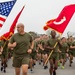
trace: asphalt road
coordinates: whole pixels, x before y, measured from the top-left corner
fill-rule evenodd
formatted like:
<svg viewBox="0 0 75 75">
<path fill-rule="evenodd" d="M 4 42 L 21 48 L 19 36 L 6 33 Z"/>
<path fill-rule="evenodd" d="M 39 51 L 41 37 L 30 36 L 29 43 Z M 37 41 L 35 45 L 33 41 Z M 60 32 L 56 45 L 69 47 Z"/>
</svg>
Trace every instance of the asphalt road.
<svg viewBox="0 0 75 75">
<path fill-rule="evenodd" d="M 72 67 L 69 67 L 69 61 L 66 62 L 64 70 L 63 68 L 62 70 L 60 66 L 57 71 L 57 75 L 75 75 L 75 57 L 73 61 Z M 43 65 L 41 64 L 40 66 L 38 62 L 37 62 L 35 67 L 34 68 L 32 73 L 29 68 L 28 73 L 28 75 L 49 75 L 49 63 L 48 65 L 48 69 L 43 69 Z M 8 62 L 8 66 L 6 70 L 6 73 L 0 71 L 0 75 L 15 75 L 15 71 L 13 67 L 12 66 L 12 62 L 11 58 Z M 0 60 L 0 62 L 1 62 L 1 61 Z M 0 65 L 0 67 L 1 67 L 1 66 Z M 21 73 L 21 75 L 22 75 L 22 74 Z"/>
</svg>

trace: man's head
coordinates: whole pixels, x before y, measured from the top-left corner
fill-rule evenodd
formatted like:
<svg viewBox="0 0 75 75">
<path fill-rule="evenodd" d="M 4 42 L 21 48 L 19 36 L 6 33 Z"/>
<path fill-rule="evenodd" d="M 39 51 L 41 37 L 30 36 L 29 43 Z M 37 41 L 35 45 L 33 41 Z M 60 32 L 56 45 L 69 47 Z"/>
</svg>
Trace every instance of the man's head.
<svg viewBox="0 0 75 75">
<path fill-rule="evenodd" d="M 55 38 L 56 34 L 57 33 L 53 30 L 52 29 L 51 34 L 52 38 Z"/>
<path fill-rule="evenodd" d="M 24 24 L 20 23 L 18 24 L 17 25 L 17 30 L 19 33 L 23 33 L 24 31 Z"/>
</svg>

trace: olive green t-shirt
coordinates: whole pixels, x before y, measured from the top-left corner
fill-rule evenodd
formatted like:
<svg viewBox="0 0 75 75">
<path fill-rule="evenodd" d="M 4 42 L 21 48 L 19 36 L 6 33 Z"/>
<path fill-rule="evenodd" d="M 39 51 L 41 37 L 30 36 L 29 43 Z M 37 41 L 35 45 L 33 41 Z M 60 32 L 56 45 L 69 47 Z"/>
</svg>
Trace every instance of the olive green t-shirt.
<svg viewBox="0 0 75 75">
<path fill-rule="evenodd" d="M 36 52 L 37 46 L 37 42 L 35 40 L 34 43 L 33 52 Z"/>
<path fill-rule="evenodd" d="M 72 46 L 75 46 L 75 41 L 73 41 Z M 74 49 L 75 51 L 75 48 Z"/>
<path fill-rule="evenodd" d="M 75 58 L 75 47 L 73 50 L 72 48 L 73 55 Z M 72 46 L 75 46 L 75 41 L 73 41 Z"/>
<path fill-rule="evenodd" d="M 69 50 L 71 50 L 70 45 L 71 47 L 73 42 L 67 42 L 68 46 L 69 46 Z"/>
<path fill-rule="evenodd" d="M 56 44 L 55 50 L 54 48 L 54 52 L 58 52 L 59 46 L 58 44 L 56 46 L 57 41 L 58 42 L 57 39 L 50 38 L 47 42 L 47 45 L 51 47 L 54 47 Z"/>
<path fill-rule="evenodd" d="M 68 48 L 69 50 L 69 47 L 67 43 L 63 43 L 60 48 L 61 51 L 65 53 L 65 51 L 66 53 Z"/>
<path fill-rule="evenodd" d="M 9 42 L 11 43 L 16 42 L 17 44 L 15 48 L 14 49 L 13 53 L 15 57 L 18 56 L 22 56 L 20 55 L 24 56 L 22 55 L 27 55 L 27 51 L 29 48 L 32 41 L 32 38 L 30 34 L 28 33 L 26 33 L 22 35 L 18 33 L 15 33 L 11 38 Z"/>
<path fill-rule="evenodd" d="M 43 47 L 44 47 L 44 46 L 46 42 L 46 40 L 41 40 L 41 43 Z"/>
</svg>

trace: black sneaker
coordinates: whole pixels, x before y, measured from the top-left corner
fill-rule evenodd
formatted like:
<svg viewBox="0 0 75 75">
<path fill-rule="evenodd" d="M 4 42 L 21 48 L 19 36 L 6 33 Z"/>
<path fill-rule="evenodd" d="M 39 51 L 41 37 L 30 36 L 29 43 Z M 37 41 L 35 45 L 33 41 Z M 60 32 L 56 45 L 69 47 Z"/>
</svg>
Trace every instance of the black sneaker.
<svg viewBox="0 0 75 75">
<path fill-rule="evenodd" d="M 30 69 L 31 73 L 33 73 L 33 71 L 34 70 Z"/>
<path fill-rule="evenodd" d="M 39 65 L 41 65 L 41 62 L 39 62 Z"/>
<path fill-rule="evenodd" d="M 47 69 L 48 68 L 47 64 L 45 67 L 44 65 L 44 69 Z"/>
<path fill-rule="evenodd" d="M 34 67 L 36 64 L 34 62 L 32 66 Z"/>
<path fill-rule="evenodd" d="M 42 62 L 43 62 L 42 58 L 41 61 Z"/>
<path fill-rule="evenodd" d="M 33 65 L 36 65 L 36 63 L 33 63 Z"/>
<path fill-rule="evenodd" d="M 56 71 L 54 69 L 53 71 L 53 75 L 56 75 Z"/>
<path fill-rule="evenodd" d="M 71 63 L 69 66 L 71 67 Z"/>
<path fill-rule="evenodd" d="M 6 72 L 5 68 L 3 72 L 6 73 Z"/>
<path fill-rule="evenodd" d="M 1 67 L 1 71 L 3 71 L 3 67 Z"/>
</svg>

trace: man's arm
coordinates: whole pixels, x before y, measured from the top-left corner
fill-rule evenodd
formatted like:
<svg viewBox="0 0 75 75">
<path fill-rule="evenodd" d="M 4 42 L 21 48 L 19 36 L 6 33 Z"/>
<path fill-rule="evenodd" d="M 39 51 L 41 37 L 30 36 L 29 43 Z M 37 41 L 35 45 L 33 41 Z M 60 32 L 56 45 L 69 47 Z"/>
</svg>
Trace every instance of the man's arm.
<svg viewBox="0 0 75 75">
<path fill-rule="evenodd" d="M 16 46 L 16 42 L 12 43 L 9 42 L 8 44 L 8 48 L 14 48 Z"/>
</svg>

